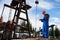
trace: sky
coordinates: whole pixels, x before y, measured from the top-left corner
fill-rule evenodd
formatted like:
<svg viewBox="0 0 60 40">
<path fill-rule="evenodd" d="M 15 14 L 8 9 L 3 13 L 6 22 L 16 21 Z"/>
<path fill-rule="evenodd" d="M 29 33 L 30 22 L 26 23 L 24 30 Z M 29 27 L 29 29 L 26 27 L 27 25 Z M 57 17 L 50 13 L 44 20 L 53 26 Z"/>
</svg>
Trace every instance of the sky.
<svg viewBox="0 0 60 40">
<path fill-rule="evenodd" d="M 31 1 L 27 0 L 26 0 L 27 4 L 30 4 L 28 5 L 32 6 L 32 8 L 28 10 L 28 12 L 29 18 L 33 28 L 37 28 L 38 31 L 40 26 L 42 29 L 43 23 L 38 19 L 42 19 L 43 17 L 43 15 L 41 14 L 43 10 L 45 10 L 47 14 L 48 13 L 50 15 L 49 24 L 50 25 L 54 24 L 58 26 L 59 29 L 60 27 L 60 0 L 38 0 L 39 2 L 39 4 L 37 6 L 37 14 L 36 11 L 36 6 L 35 1 L 37 0 L 29 0 Z M 10 5 L 10 4 L 12 0 L 0 0 L 0 15 L 1 15 L 4 4 L 4 3 Z M 3 18 L 5 19 L 2 21 L 6 21 L 5 22 L 8 20 L 9 14 L 9 8 L 6 7 L 4 11 Z M 14 10 L 12 10 L 11 17 L 11 21 L 12 19 L 14 14 Z M 21 17 L 25 18 L 24 17 L 26 16 L 22 14 L 21 13 Z"/>
</svg>

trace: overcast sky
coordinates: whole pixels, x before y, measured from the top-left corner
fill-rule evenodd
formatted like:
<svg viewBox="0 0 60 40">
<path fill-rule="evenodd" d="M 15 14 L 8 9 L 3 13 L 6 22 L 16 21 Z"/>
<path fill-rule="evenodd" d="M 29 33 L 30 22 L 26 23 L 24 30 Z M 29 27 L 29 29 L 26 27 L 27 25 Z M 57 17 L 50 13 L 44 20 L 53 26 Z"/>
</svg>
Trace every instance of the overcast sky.
<svg viewBox="0 0 60 40">
<path fill-rule="evenodd" d="M 32 8 L 28 10 L 29 18 L 31 22 L 33 27 L 38 29 L 36 30 L 38 30 L 40 26 L 41 28 L 43 23 L 40 21 L 38 20 L 44 17 L 43 16 L 42 14 L 41 14 L 44 9 L 46 12 L 47 13 L 50 15 L 49 25 L 53 24 L 58 25 L 58 28 L 60 28 L 60 0 L 38 0 L 39 2 L 37 9 L 37 15 L 36 12 L 36 7 L 35 0 L 27 0 L 27 4 L 31 5 L 32 7 Z M 10 4 L 11 2 L 11 0 L 0 0 L 0 16 L 3 8 L 4 2 L 6 4 Z M 9 8 L 5 8 L 4 15 L 3 13 L 4 19 L 3 21 L 7 21 L 8 20 L 9 12 Z M 11 20 L 12 20 L 14 13 L 14 11 L 12 11 L 11 16 Z M 25 17 L 25 15 L 20 15 L 23 17 Z"/>
</svg>

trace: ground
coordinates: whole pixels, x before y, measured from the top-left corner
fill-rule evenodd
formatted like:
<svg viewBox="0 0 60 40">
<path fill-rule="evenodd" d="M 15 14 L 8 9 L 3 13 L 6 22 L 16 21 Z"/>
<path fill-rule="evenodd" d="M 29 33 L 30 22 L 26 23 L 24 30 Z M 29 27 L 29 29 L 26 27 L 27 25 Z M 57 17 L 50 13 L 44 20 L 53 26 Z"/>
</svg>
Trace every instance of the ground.
<svg viewBox="0 0 60 40">
<path fill-rule="evenodd" d="M 37 39 L 39 38 L 29 38 L 25 39 L 12 39 L 15 40 L 60 40 L 60 38 L 52 38 L 48 39 L 44 38 L 46 39 L 41 38 Z"/>
</svg>

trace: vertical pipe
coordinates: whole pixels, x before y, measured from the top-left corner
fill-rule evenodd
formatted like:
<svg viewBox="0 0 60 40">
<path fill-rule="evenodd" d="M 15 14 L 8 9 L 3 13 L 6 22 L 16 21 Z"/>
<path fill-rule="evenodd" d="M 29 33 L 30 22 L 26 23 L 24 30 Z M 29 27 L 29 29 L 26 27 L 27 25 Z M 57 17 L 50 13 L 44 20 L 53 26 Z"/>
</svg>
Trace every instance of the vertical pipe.
<svg viewBox="0 0 60 40">
<path fill-rule="evenodd" d="M 4 5 L 1 15 L 1 17 L 2 17 L 5 7 Z"/>
</svg>

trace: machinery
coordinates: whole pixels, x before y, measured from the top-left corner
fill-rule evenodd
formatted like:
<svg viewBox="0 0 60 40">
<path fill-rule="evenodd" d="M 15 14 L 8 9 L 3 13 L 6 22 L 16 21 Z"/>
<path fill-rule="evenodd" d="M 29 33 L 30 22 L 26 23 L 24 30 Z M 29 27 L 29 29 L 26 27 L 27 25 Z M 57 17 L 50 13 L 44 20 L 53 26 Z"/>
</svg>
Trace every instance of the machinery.
<svg viewBox="0 0 60 40">
<path fill-rule="evenodd" d="M 14 17 L 13 17 L 13 20 L 11 22 L 10 19 L 8 19 L 8 22 L 7 23 L 5 23 L 4 32 L 3 32 L 3 37 L 2 38 L 3 38 L 3 40 L 7 39 L 10 40 L 12 38 L 12 30 L 13 30 L 14 33 L 13 33 L 13 38 L 18 38 L 16 37 L 16 33 L 21 33 L 21 32 L 16 32 L 16 28 L 20 27 L 19 28 L 22 28 L 27 31 L 22 33 L 28 33 L 30 38 L 31 37 L 31 34 L 30 35 L 29 18 L 28 18 L 28 13 L 27 10 L 29 10 L 31 8 L 31 6 L 29 6 L 28 4 L 26 4 L 26 0 L 12 0 L 11 4 L 10 5 L 4 4 L 4 7 L 2 11 L 1 17 L 2 17 L 5 7 L 7 7 L 10 8 L 10 14 L 12 10 L 11 9 L 14 9 L 15 10 Z M 20 20 L 26 21 L 27 27 L 23 27 L 21 25 L 18 25 L 18 24 Z M 20 14 L 21 14 L 21 12 L 24 13 L 26 15 L 26 19 L 20 17 L 21 15 Z M 9 14 L 9 18 L 12 16 Z M 6 38 L 4 36 L 8 35 Z M 2 21 L 0 20 L 0 21 Z M 6 28 L 8 28 L 6 29 Z M 12 29 L 12 28 L 14 28 Z M 22 11 L 23 10 L 23 11 Z M 1 24 L 1 23 L 0 23 Z M 8 37 L 9 36 L 9 37 Z M 8 37 L 8 38 L 7 37 Z"/>
</svg>

